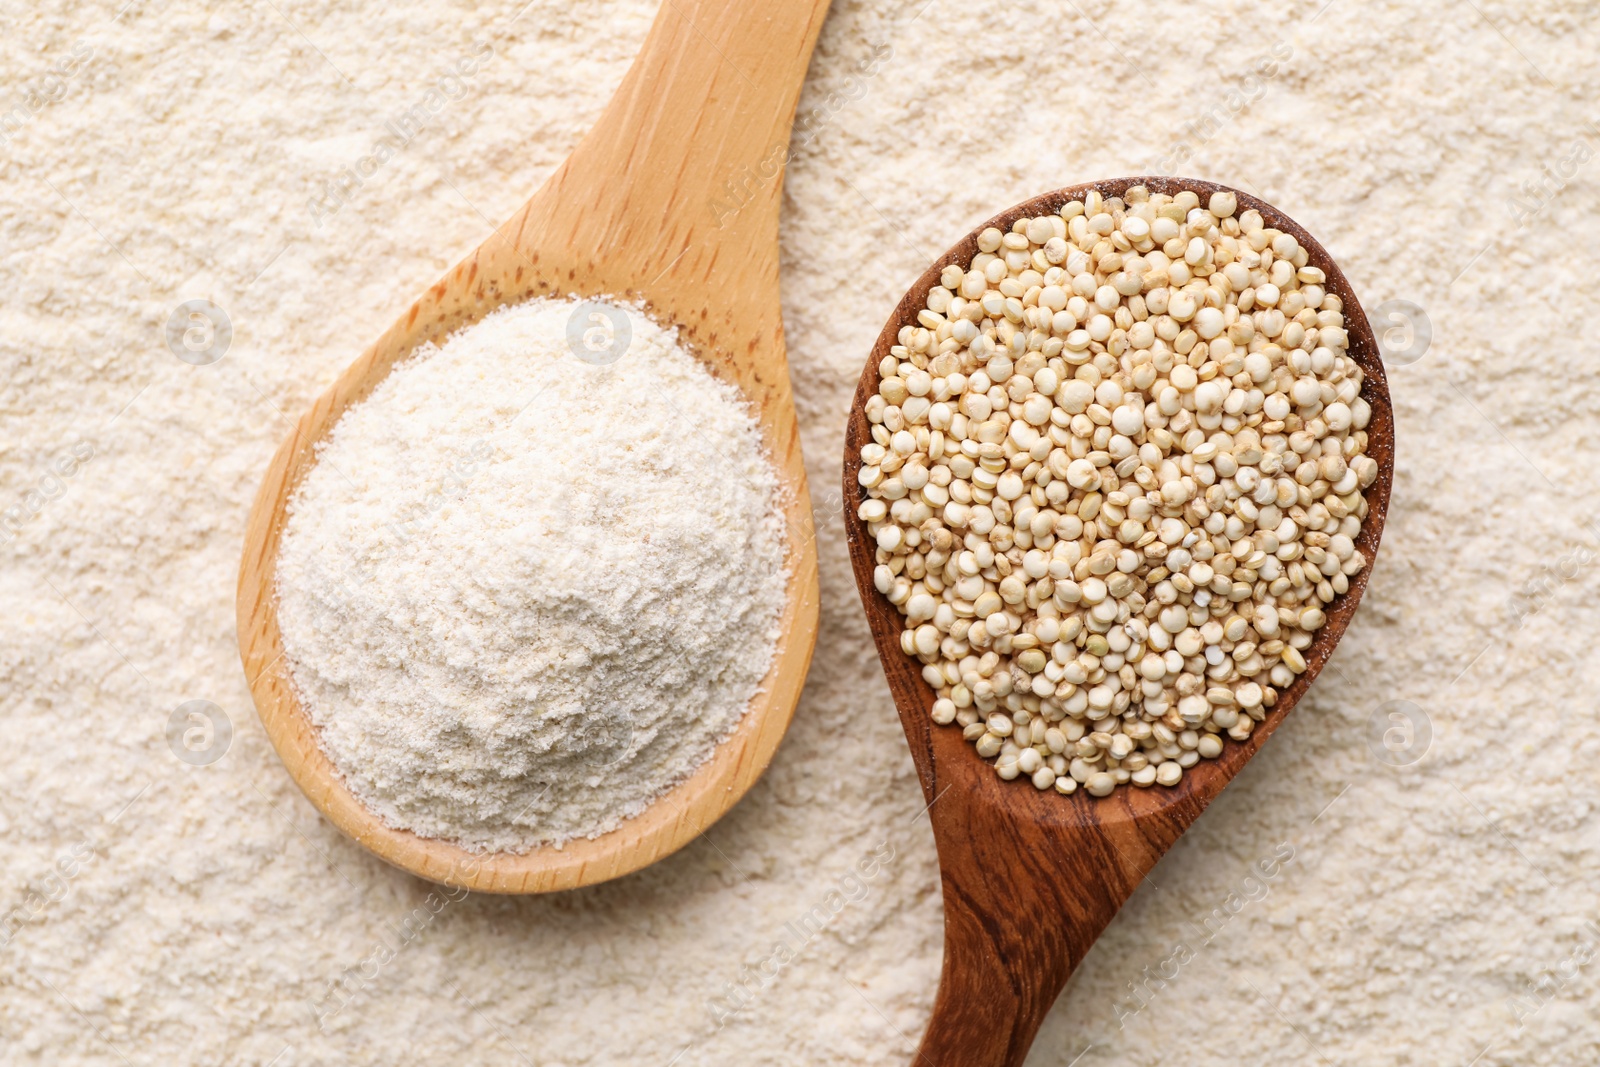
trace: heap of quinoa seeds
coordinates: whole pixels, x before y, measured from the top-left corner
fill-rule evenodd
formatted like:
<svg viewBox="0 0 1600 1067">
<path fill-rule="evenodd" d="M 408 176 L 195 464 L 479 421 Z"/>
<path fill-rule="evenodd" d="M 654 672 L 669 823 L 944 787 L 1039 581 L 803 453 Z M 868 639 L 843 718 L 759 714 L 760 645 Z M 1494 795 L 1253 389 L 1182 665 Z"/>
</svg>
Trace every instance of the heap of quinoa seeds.
<svg viewBox="0 0 1600 1067">
<path fill-rule="evenodd" d="M 861 449 L 862 517 L 876 541 L 875 585 L 906 617 L 901 643 L 937 692 L 933 720 L 959 729 L 1003 779 L 1026 777 L 1040 790 L 1108 796 L 1119 784 L 1175 786 L 1186 769 L 1247 737 L 1296 677 L 1329 605 L 1368 562 L 1355 546 L 1379 464 L 1365 454 L 1370 407 L 1360 396 L 1363 373 L 1348 353 L 1341 302 L 1293 236 L 1268 227 L 1230 193 L 1157 195 L 1133 186 L 1121 200 L 1092 193 L 1051 215 L 1017 220 L 1009 233 L 987 228 L 969 265 L 950 264 L 880 366 L 881 386 L 865 407 L 873 440 Z"/>
</svg>

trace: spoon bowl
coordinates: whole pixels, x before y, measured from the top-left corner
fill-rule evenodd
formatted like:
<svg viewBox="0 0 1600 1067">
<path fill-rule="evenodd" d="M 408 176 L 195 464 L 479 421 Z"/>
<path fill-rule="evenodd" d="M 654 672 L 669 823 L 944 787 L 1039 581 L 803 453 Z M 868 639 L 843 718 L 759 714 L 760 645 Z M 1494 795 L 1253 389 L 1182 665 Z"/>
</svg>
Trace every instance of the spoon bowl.
<svg viewBox="0 0 1600 1067">
<path fill-rule="evenodd" d="M 519 211 L 409 307 L 301 418 L 272 460 L 250 516 L 238 587 L 237 611 L 241 658 L 266 732 L 298 786 L 334 825 L 381 858 L 423 878 L 495 893 L 534 893 L 592 884 L 641 868 L 690 842 L 737 801 L 767 767 L 791 719 L 810 660 L 818 619 L 817 563 L 779 308 L 777 217 L 789 132 L 800 87 L 828 0 L 787 0 L 751 6 L 739 0 L 675 0 L 663 5 L 638 58 L 595 127 L 556 172 Z M 609 297 L 642 306 L 658 323 L 678 327 L 680 340 L 718 377 L 739 387 L 757 420 L 779 479 L 788 529 L 788 588 L 775 662 L 751 707 L 707 763 L 637 816 L 602 836 L 514 853 L 480 854 L 385 825 L 356 798 L 319 746 L 315 727 L 296 696 L 278 629 L 274 571 L 288 501 L 315 458 L 315 448 L 348 408 L 364 399 L 390 370 L 427 342 L 437 343 L 499 307 L 538 296 Z"/>
<path fill-rule="evenodd" d="M 1327 622 L 1303 653 L 1307 666 L 1243 743 L 1227 740 L 1219 758 L 1199 761 L 1173 788 L 1122 786 L 1105 798 L 1038 790 L 1025 780 L 1003 781 L 954 726 L 938 727 L 929 717 L 937 694 L 921 675 L 921 665 L 899 646 L 904 617 L 873 585 L 875 541 L 853 506 L 846 511 L 846 531 L 857 585 L 928 803 L 940 862 L 946 925 L 944 965 L 935 1007 L 916 1062 L 934 1067 L 1010 1067 L 1021 1063 L 1045 1014 L 1086 952 L 1150 869 L 1265 743 L 1313 682 L 1351 621 L 1376 558 L 1392 481 L 1393 415 L 1376 339 L 1347 280 L 1320 243 L 1281 211 L 1247 194 L 1215 183 L 1183 178 L 1129 177 L 1059 189 L 1012 207 L 977 228 L 925 270 L 900 302 L 879 336 L 857 388 L 847 429 L 843 474 L 844 500 L 859 503 L 867 497 L 857 480 L 862 446 L 872 441 L 864 404 L 879 390 L 879 364 L 897 342 L 901 326 L 912 325 L 945 265 L 967 265 L 978 252 L 978 235 L 991 225 L 1007 233 L 1016 219 L 1049 214 L 1093 190 L 1110 199 L 1139 184 L 1153 193 L 1196 192 L 1204 203 L 1213 191 L 1232 192 L 1240 210 L 1256 209 L 1268 225 L 1293 235 L 1327 276 L 1326 289 L 1342 299 L 1350 353 L 1365 374 L 1361 395 L 1372 407 L 1367 453 L 1379 464 L 1379 475 L 1365 493 L 1369 511 L 1355 544 L 1370 562 L 1326 609 Z"/>
</svg>

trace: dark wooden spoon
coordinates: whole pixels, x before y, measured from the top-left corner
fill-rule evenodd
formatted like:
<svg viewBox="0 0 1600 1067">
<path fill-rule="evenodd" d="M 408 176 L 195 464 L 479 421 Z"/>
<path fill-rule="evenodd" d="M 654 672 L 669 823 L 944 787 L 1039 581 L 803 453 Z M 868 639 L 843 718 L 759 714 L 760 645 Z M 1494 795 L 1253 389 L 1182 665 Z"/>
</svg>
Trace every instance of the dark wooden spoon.
<svg viewBox="0 0 1600 1067">
<path fill-rule="evenodd" d="M 858 503 L 866 497 L 857 480 L 861 446 L 871 440 L 863 405 L 878 391 L 880 362 L 917 314 L 946 264 L 967 265 L 978 251 L 977 235 L 991 225 L 1007 233 L 1015 219 L 1051 213 L 1094 190 L 1109 199 L 1138 184 L 1155 193 L 1196 192 L 1204 205 L 1213 191 L 1234 192 L 1240 212 L 1255 208 L 1270 227 L 1292 234 L 1327 277 L 1326 288 L 1342 300 L 1350 353 L 1366 374 L 1361 395 L 1372 406 L 1367 453 L 1379 463 L 1380 475 L 1366 491 L 1369 512 L 1356 544 L 1370 562 L 1326 610 L 1327 621 L 1304 654 L 1307 666 L 1245 742 L 1226 741 L 1222 755 L 1189 768 L 1176 788 L 1123 786 L 1106 798 L 1038 791 L 1024 778 L 1004 782 L 954 726 L 936 727 L 929 716 L 936 694 L 921 676 L 919 663 L 901 651 L 902 615 L 873 585 L 875 544 L 854 505 L 847 508 L 846 529 L 856 581 L 926 797 L 940 861 L 945 911 L 945 952 L 940 987 L 916 1062 L 927 1067 L 1013 1067 L 1022 1063 L 1044 1016 L 1087 951 L 1151 868 L 1260 748 L 1317 677 L 1355 613 L 1378 549 L 1393 478 L 1393 415 L 1376 338 L 1347 280 L 1321 245 L 1297 223 L 1259 199 L 1214 183 L 1182 178 L 1132 177 L 1089 183 L 1048 193 L 1011 208 L 978 227 L 925 271 L 906 294 L 881 332 L 855 392 L 847 433 L 843 474 L 844 500 Z"/>
</svg>

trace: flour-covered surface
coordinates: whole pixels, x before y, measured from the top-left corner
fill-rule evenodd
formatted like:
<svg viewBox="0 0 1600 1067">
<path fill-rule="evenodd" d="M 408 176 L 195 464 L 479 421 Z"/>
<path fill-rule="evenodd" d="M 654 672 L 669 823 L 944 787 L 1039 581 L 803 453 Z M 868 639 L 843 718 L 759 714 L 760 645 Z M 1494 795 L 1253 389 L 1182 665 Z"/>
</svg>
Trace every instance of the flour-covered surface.
<svg viewBox="0 0 1600 1067">
<path fill-rule="evenodd" d="M 1309 1063 L 1568 1067 L 1600 1060 L 1600 849 L 1596 483 L 1595 275 L 1600 238 L 1600 15 L 1580 0 L 1413 5 L 1394 0 L 1270 3 L 837 3 L 818 45 L 785 194 L 785 310 L 803 430 L 819 513 L 824 621 L 806 698 L 768 776 L 704 838 L 650 871 L 591 890 L 538 899 L 453 898 L 384 866 L 325 825 L 287 779 L 257 724 L 235 651 L 233 587 L 246 512 L 264 466 L 294 417 L 397 312 L 536 188 L 599 112 L 655 14 L 650 0 L 517 4 L 62 2 L 49 11 L 12 3 L 0 39 L 0 656 L 0 1064 L 385 1064 L 461 1057 L 510 1064 L 906 1064 L 931 1003 L 941 949 L 936 867 L 919 791 L 855 600 L 835 493 L 847 399 L 881 321 L 926 262 L 992 211 L 1049 188 L 1153 168 L 1215 178 L 1276 202 L 1337 254 L 1365 303 L 1426 313 L 1429 336 L 1393 337 L 1400 460 L 1387 532 L 1363 608 L 1312 694 L 1139 892 L 1079 970 L 1028 1062 L 1052 1066 Z M 165 325 L 181 302 L 204 297 L 226 310 L 233 335 L 220 361 L 203 325 L 168 344 Z M 393 120 L 407 142 L 369 173 L 345 172 L 373 152 Z"/>
</svg>

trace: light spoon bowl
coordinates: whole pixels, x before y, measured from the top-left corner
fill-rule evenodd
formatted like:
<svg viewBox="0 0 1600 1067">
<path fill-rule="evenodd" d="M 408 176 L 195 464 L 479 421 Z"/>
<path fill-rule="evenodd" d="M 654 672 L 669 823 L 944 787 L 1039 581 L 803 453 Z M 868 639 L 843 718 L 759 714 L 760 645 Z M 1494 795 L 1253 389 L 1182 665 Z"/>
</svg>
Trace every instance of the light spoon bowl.
<svg viewBox="0 0 1600 1067">
<path fill-rule="evenodd" d="M 384 860 L 427 879 L 495 893 L 535 893 L 593 884 L 639 869 L 687 844 L 737 802 L 767 767 L 792 718 L 814 646 L 818 616 L 817 566 L 807 488 L 787 367 L 779 305 L 778 214 L 786 146 L 801 85 L 828 1 L 671 0 L 663 4 L 640 54 L 593 130 L 527 204 L 425 293 L 314 402 L 273 458 L 250 515 L 236 598 L 242 662 L 265 730 L 297 785 L 334 825 Z M 662 325 L 671 325 L 714 375 L 737 386 L 750 404 L 781 482 L 789 536 L 787 601 L 780 621 L 783 636 L 766 683 L 734 732 L 693 775 L 611 833 L 520 853 L 478 854 L 385 825 L 359 802 L 321 750 L 314 727 L 290 683 L 275 603 L 275 566 L 289 499 L 314 460 L 314 449 L 348 408 L 364 399 L 392 368 L 426 342 L 436 343 L 501 306 L 535 297 L 573 295 L 639 302 Z"/>
<path fill-rule="evenodd" d="M 1370 562 L 1327 608 L 1327 622 L 1303 653 L 1307 666 L 1245 742 L 1227 741 L 1220 758 L 1199 761 L 1174 788 L 1120 786 L 1108 797 L 1038 791 L 1025 778 L 1004 782 L 954 726 L 936 726 L 929 717 L 936 694 L 922 677 L 920 663 L 901 651 L 902 614 L 873 585 L 875 542 L 854 505 L 846 508 L 847 537 L 858 588 L 929 807 L 940 862 L 945 912 L 945 959 L 933 1013 L 915 1062 L 921 1067 L 1015 1067 L 1022 1062 L 1047 1011 L 1091 946 L 1157 861 L 1256 753 L 1305 694 L 1346 630 L 1367 582 L 1382 533 L 1392 480 L 1394 448 L 1393 415 L 1376 339 L 1345 276 L 1318 242 L 1283 212 L 1245 193 L 1232 189 L 1240 210 L 1257 209 L 1268 225 L 1293 235 L 1327 276 L 1326 288 L 1343 301 L 1350 353 L 1366 374 L 1361 394 L 1371 406 L 1368 452 L 1381 471 L 1366 493 L 1369 511 L 1356 544 Z M 1094 189 L 1109 199 L 1138 184 L 1157 194 L 1193 190 L 1203 203 L 1224 185 L 1183 178 L 1136 177 L 1095 182 L 1055 191 L 1017 205 L 978 227 L 919 277 L 886 323 L 860 380 L 847 426 L 842 499 L 858 504 L 867 497 L 858 482 L 861 447 L 872 440 L 863 406 L 879 390 L 879 362 L 889 354 L 903 325 L 912 325 L 945 265 L 971 263 L 981 231 L 992 225 L 1007 233 L 1016 219 L 1052 213 Z"/>
</svg>

